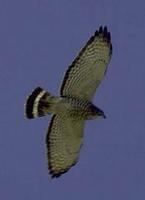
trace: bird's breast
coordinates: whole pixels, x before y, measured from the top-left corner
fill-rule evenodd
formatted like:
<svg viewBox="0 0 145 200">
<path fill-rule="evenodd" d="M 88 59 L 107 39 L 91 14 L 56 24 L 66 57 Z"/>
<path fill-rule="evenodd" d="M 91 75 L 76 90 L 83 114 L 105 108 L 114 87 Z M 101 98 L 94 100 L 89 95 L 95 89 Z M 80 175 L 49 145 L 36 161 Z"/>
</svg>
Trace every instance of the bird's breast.
<svg viewBox="0 0 145 200">
<path fill-rule="evenodd" d="M 91 102 L 82 100 L 82 99 L 75 98 L 69 97 L 62 97 L 64 98 L 60 98 L 60 100 L 59 104 L 57 108 L 57 112 L 60 112 L 57 114 L 66 115 L 69 117 L 76 118 L 80 118 L 86 120 L 86 119 L 90 119 L 94 118 L 94 114 L 92 108 L 93 104 Z"/>
</svg>

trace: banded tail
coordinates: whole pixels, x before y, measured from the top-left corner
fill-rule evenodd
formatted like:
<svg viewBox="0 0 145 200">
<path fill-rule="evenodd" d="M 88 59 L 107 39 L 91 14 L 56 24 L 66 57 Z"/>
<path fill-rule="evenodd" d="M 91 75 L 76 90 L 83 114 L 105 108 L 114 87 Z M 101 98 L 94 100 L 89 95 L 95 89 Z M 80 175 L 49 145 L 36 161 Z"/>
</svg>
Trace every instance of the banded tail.
<svg viewBox="0 0 145 200">
<path fill-rule="evenodd" d="M 53 99 L 53 95 L 52 97 L 51 94 L 39 87 L 37 87 L 28 98 L 26 102 L 25 108 L 25 112 L 26 118 L 30 119 L 38 117 L 40 117 L 44 116 L 49 113 L 49 108 L 51 104 L 51 100 Z"/>
</svg>

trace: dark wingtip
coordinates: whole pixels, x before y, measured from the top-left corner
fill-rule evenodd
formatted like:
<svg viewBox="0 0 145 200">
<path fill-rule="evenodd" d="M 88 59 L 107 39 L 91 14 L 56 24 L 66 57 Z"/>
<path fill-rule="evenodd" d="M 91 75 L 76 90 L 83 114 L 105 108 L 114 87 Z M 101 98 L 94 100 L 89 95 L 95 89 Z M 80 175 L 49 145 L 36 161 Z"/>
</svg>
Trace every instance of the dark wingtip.
<svg viewBox="0 0 145 200">
<path fill-rule="evenodd" d="M 107 38 L 108 44 L 111 40 L 111 35 L 109 31 L 107 34 Z"/>
<path fill-rule="evenodd" d="M 52 179 L 54 178 L 58 178 L 59 177 L 67 172 L 68 172 L 69 169 L 74 166 L 77 162 L 77 160 L 75 161 L 74 162 L 71 166 L 65 169 L 58 171 L 60 172 L 55 172 L 55 170 L 53 170 L 51 164 L 50 160 L 49 159 L 48 162 L 49 164 L 48 165 L 49 173 Z M 50 157 L 48 158 L 50 159 Z"/>
<path fill-rule="evenodd" d="M 99 34 L 98 30 L 96 30 L 95 35 L 95 36 L 99 36 Z"/>
<path fill-rule="evenodd" d="M 57 178 L 61 176 L 61 174 L 56 174 L 52 172 L 49 173 L 52 179 L 55 178 Z"/>
<path fill-rule="evenodd" d="M 107 34 L 108 30 L 107 32 L 107 26 L 105 26 L 103 31 L 106 36 Z"/>
<path fill-rule="evenodd" d="M 101 26 L 98 28 L 100 29 L 95 32 L 95 36 L 99 36 L 104 38 L 105 40 L 106 38 L 107 43 L 110 44 L 110 49 L 112 53 L 111 37 L 111 35 L 107 28 L 107 26 L 103 26 L 105 27 Z"/>
<path fill-rule="evenodd" d="M 60 176 L 68 171 L 68 169 L 60 171 L 61 172 L 55 172 L 54 169 L 53 171 L 51 167 L 49 167 L 49 173 L 52 179 L 55 178 L 59 178 Z"/>
<path fill-rule="evenodd" d="M 99 28 L 99 33 L 100 35 L 103 31 L 103 29 L 101 25 Z"/>
</svg>

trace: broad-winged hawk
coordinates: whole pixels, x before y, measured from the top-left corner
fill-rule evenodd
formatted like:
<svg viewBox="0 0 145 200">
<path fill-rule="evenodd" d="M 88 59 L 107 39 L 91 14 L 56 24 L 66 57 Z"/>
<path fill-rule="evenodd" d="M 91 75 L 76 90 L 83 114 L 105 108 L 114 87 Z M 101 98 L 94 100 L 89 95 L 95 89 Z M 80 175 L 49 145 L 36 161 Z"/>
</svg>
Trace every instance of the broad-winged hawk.
<svg viewBox="0 0 145 200">
<path fill-rule="evenodd" d="M 27 100 L 26 105 L 25 111 L 26 117 L 30 119 L 43 116 L 47 114 L 53 114 L 48 130 L 46 138 L 48 161 L 49 170 L 52 177 L 59 177 L 63 173 L 69 170 L 77 161 L 79 156 L 79 152 L 82 145 L 83 134 L 84 126 L 86 120 L 98 118 L 99 116 L 105 118 L 105 115 L 103 111 L 91 103 L 92 98 L 95 92 L 103 78 L 106 72 L 108 64 L 110 60 L 112 52 L 111 36 L 106 27 L 101 26 L 90 39 L 67 70 L 60 90 L 60 97 L 54 96 L 46 91 L 39 87 L 34 90 Z"/>
</svg>

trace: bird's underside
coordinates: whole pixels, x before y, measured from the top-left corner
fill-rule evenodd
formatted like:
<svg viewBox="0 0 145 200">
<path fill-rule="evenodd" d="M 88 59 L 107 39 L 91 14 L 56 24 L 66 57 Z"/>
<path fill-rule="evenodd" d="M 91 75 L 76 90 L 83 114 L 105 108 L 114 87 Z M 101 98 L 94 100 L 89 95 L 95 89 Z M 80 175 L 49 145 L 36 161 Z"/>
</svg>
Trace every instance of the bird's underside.
<svg viewBox="0 0 145 200">
<path fill-rule="evenodd" d="M 47 133 L 46 139 L 48 162 L 48 166 L 51 177 L 58 177 L 70 169 L 77 162 L 82 144 L 85 120 L 89 119 L 93 119 L 99 116 L 105 116 L 102 110 L 98 108 L 91 103 L 92 98 L 95 92 L 103 78 L 107 70 L 107 67 L 111 57 L 112 51 L 111 37 L 109 32 L 107 31 L 107 27 L 100 27 L 90 39 L 73 62 L 66 72 L 60 91 L 60 97 L 56 97 L 47 92 L 40 87 L 36 88 L 28 98 L 26 104 L 26 109 L 25 113 L 27 118 L 31 119 L 37 117 L 45 116 L 47 114 L 53 114 Z"/>
</svg>

